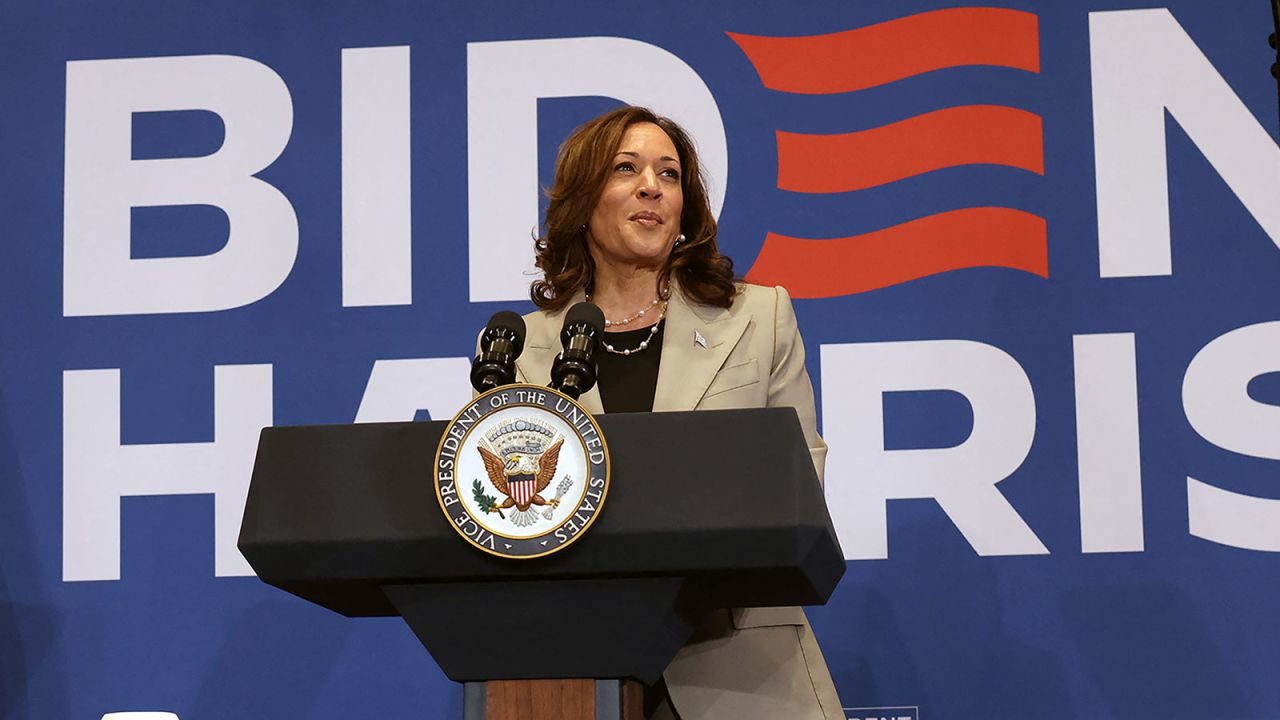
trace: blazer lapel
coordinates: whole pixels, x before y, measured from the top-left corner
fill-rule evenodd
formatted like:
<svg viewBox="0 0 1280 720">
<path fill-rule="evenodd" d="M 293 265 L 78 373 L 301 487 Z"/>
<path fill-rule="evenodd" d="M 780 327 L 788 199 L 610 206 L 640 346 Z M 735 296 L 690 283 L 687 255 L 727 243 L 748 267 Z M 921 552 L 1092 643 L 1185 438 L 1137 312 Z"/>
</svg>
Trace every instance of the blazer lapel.
<svg viewBox="0 0 1280 720">
<path fill-rule="evenodd" d="M 685 299 L 678 286 L 673 283 L 668 308 L 658 377 L 653 407 L 653 411 L 674 411 L 693 410 L 701 400 L 706 390 L 743 334 L 750 319 L 747 315 L 736 316 L 728 309 L 693 305 Z"/>
</svg>

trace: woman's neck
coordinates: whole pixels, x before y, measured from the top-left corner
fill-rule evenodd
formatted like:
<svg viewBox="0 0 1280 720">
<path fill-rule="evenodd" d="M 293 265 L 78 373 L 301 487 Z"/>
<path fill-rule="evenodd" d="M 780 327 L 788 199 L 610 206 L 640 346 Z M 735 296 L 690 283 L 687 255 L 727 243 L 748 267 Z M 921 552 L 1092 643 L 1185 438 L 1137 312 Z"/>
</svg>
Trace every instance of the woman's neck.
<svg viewBox="0 0 1280 720">
<path fill-rule="evenodd" d="M 658 311 L 649 311 L 660 292 L 659 281 L 661 274 L 657 268 L 630 268 L 622 270 L 597 265 L 591 301 L 601 308 L 606 318 L 614 322 L 635 316 L 641 310 L 646 310 L 645 315 L 611 329 L 624 330 L 646 327 L 658 321 Z"/>
</svg>

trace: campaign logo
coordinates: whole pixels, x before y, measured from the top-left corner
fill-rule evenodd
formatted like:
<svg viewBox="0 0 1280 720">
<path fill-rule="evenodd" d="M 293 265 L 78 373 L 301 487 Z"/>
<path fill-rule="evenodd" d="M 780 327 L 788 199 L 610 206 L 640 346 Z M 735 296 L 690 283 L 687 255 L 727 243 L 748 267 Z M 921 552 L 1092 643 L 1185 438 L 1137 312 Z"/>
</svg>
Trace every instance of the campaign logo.
<svg viewBox="0 0 1280 720">
<path fill-rule="evenodd" d="M 953 270 L 976 267 L 1005 267 L 1048 277 L 1046 222 L 1038 215 L 1008 207 L 966 207 L 935 213 L 862 234 L 831 238 L 801 238 L 770 232 L 745 279 L 758 284 L 786 286 L 796 298 L 819 298 L 855 294 Z M 997 66 L 1039 73 L 1038 16 L 1010 9 L 973 7 L 930 11 L 844 32 L 802 37 L 774 37 L 728 33 L 750 60 L 766 88 L 785 93 L 819 95 L 857 92 L 940 69 L 964 66 Z M 823 194 L 861 191 L 941 169 L 978 164 L 1003 166 L 1044 175 L 1042 118 L 1038 115 L 1015 107 L 973 104 L 934 110 L 882 126 L 843 134 L 825 135 L 777 131 L 778 189 L 796 193 Z M 839 269 L 815 274 L 814 267 Z"/>
<path fill-rule="evenodd" d="M 599 428 L 591 414 L 567 396 L 545 387 L 517 384 L 496 388 L 475 398 L 449 423 L 438 447 L 435 462 L 435 490 L 441 507 L 453 528 L 472 545 L 493 555 L 524 559 L 540 557 L 562 550 L 578 540 L 596 519 L 606 499 L 609 483 L 609 455 Z"/>
</svg>

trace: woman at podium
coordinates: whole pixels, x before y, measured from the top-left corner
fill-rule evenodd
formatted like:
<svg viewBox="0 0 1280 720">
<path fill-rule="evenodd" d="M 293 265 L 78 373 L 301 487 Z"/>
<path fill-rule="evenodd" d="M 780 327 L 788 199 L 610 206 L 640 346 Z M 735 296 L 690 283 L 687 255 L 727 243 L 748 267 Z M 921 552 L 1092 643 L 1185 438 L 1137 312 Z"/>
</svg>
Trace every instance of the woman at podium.
<svg viewBox="0 0 1280 720">
<path fill-rule="evenodd" d="M 540 310 L 526 317 L 527 337 L 520 363 L 531 380 L 548 378 L 566 309 L 585 298 L 600 307 L 606 319 L 596 385 L 578 399 L 593 413 L 793 406 L 797 411 L 820 480 L 827 448 L 817 432 L 813 389 L 805 367 L 805 352 L 787 290 L 735 282 L 731 260 L 717 251 L 717 228 L 692 140 L 677 124 L 644 108 L 624 107 L 579 126 L 560 148 L 543 235 L 536 240 L 537 264 L 544 276 L 532 284 L 531 297 Z M 769 718 L 837 720 L 844 717 L 831 677 L 801 607 L 719 610 L 699 628 L 646 697 L 646 713 L 652 717 L 703 720 Z"/>
</svg>

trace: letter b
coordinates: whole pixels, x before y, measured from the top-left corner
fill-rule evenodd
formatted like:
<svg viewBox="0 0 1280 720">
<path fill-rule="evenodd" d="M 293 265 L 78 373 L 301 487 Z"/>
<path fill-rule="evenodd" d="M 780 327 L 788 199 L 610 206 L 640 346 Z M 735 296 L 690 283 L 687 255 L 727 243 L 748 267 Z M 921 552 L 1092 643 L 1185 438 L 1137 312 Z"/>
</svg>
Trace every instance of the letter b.
<svg viewBox="0 0 1280 720">
<path fill-rule="evenodd" d="M 284 281 L 293 265 L 299 243 L 295 210 L 280 190 L 252 176 L 273 162 L 286 145 L 292 128 L 292 104 L 286 85 L 272 69 L 247 58 L 228 56 L 193 56 L 79 61 L 67 63 L 64 236 L 64 315 L 79 316 L 215 311 L 247 305 L 268 295 Z M 226 212 L 230 230 L 225 246 L 212 254 L 195 257 L 131 258 L 130 217 L 133 206 L 212 205 Z M 134 160 L 132 156 L 132 113 L 205 109 L 219 115 L 225 128 L 223 145 L 207 156 Z"/>
</svg>

